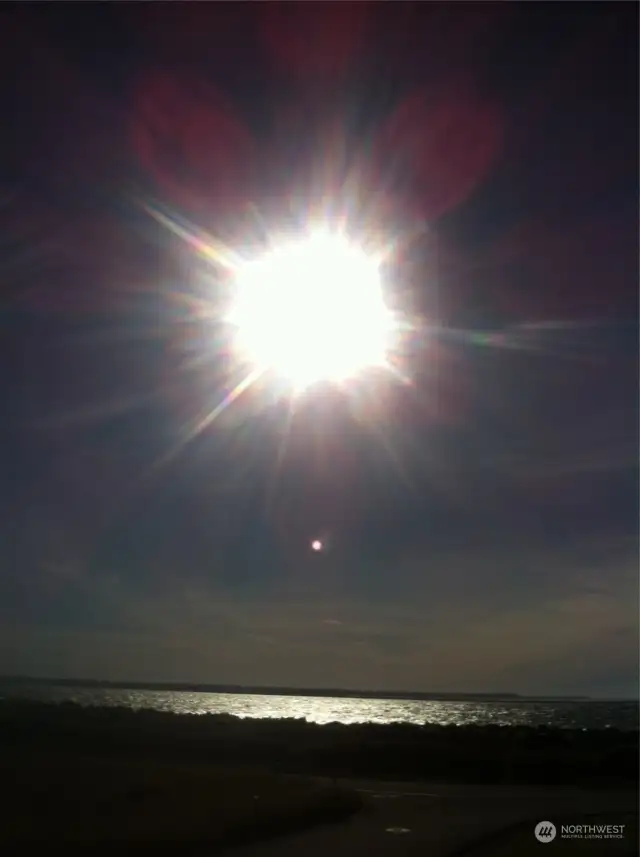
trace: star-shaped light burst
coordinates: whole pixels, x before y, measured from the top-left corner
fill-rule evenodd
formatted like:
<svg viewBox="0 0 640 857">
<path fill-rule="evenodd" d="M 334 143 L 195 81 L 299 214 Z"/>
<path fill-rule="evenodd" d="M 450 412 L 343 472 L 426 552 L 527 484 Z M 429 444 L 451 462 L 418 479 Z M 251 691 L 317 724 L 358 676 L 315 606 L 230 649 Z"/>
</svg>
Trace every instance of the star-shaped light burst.
<svg viewBox="0 0 640 857">
<path fill-rule="evenodd" d="M 381 256 L 368 253 L 341 233 L 317 228 L 303 237 L 276 246 L 260 257 L 240 264 L 234 274 L 232 306 L 226 319 L 233 329 L 235 346 L 242 357 L 246 357 L 259 371 L 273 373 L 290 384 L 293 391 L 298 392 L 319 381 L 341 383 L 372 367 L 387 367 L 389 355 L 398 331 L 398 323 L 385 301 L 380 270 Z"/>
<path fill-rule="evenodd" d="M 216 403 L 197 417 L 184 431 L 173 455 L 210 425 L 238 399 L 252 391 L 261 394 L 255 403 L 284 395 L 289 399 L 291 417 L 296 399 L 319 383 L 335 384 L 347 395 L 350 409 L 358 420 L 368 424 L 367 405 L 351 386 L 365 375 L 377 370 L 408 384 L 400 362 L 407 335 L 416 331 L 416 321 L 390 308 L 391 286 L 386 275 L 391 261 L 424 227 L 385 242 L 373 228 L 358 241 L 344 228 L 344 219 L 317 218 L 304 228 L 284 234 L 244 231 L 237 239 L 222 241 L 155 208 L 144 206 L 153 217 L 181 239 L 204 264 L 198 293 L 179 294 L 187 303 L 187 318 L 199 323 L 197 352 L 188 365 L 202 373 L 211 359 L 228 369 L 228 380 Z M 202 334 L 201 322 L 212 327 L 209 346 Z"/>
</svg>

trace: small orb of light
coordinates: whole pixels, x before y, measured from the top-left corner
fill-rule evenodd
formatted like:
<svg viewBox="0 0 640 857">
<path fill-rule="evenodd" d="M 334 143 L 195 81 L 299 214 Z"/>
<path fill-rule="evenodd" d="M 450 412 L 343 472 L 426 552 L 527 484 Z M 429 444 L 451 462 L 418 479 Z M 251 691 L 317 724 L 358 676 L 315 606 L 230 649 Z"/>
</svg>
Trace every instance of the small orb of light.
<svg viewBox="0 0 640 857">
<path fill-rule="evenodd" d="M 319 552 L 323 550 L 324 546 L 323 542 L 318 539 L 316 539 L 311 542 L 311 549 L 315 552 Z"/>
<path fill-rule="evenodd" d="M 378 261 L 342 235 L 329 232 L 318 232 L 303 240 L 274 249 L 261 258 L 242 264 L 236 273 L 234 304 L 227 319 L 235 328 L 236 348 L 259 369 L 272 371 L 289 381 L 295 390 L 301 390 L 318 381 L 343 381 L 370 367 L 386 365 L 391 335 L 394 328 L 392 315 L 385 303 Z"/>
</svg>

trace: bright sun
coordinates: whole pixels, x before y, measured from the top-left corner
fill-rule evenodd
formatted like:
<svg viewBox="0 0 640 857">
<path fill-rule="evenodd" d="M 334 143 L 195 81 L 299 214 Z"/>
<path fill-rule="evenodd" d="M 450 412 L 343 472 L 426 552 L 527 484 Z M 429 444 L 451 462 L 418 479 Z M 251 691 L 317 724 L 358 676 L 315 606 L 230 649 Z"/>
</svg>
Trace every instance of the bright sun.
<svg viewBox="0 0 640 857">
<path fill-rule="evenodd" d="M 301 390 L 318 381 L 344 381 L 370 366 L 385 366 L 394 325 L 391 312 L 385 304 L 378 262 L 340 234 L 320 232 L 298 242 L 273 250 L 260 259 L 244 263 L 237 271 L 235 301 L 227 320 L 235 327 L 237 348 L 259 369 L 273 371 L 291 383 L 295 390 Z"/>
</svg>

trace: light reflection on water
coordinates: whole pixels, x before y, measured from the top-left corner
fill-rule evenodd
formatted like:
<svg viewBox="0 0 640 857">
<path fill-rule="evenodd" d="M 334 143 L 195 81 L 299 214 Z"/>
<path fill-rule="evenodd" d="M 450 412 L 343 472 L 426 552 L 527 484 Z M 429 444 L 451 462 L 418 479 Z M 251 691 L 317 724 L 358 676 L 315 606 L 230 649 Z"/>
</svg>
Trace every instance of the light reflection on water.
<svg viewBox="0 0 640 857">
<path fill-rule="evenodd" d="M 226 714 L 251 718 L 299 718 L 322 724 L 336 722 L 347 724 L 404 722 L 417 724 L 434 723 L 445 725 L 519 725 L 588 728 L 614 727 L 624 729 L 638 729 L 638 704 L 633 702 L 512 701 L 442 701 L 367 699 L 246 694 L 233 694 L 175 691 L 48 687 L 36 685 L 19 689 L 19 697 L 55 701 L 69 700 L 84 705 L 99 705 L 147 708 L 184 714 Z"/>
</svg>

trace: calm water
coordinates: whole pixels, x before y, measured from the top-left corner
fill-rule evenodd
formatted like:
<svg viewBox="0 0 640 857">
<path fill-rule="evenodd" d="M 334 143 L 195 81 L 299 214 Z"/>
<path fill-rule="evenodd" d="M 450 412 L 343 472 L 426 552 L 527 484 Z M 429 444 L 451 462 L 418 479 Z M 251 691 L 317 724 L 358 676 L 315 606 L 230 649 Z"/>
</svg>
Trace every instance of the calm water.
<svg viewBox="0 0 640 857">
<path fill-rule="evenodd" d="M 154 709 L 185 714 L 227 713 L 241 717 L 264 718 L 302 718 L 319 723 L 339 722 L 347 724 L 368 722 L 383 723 L 397 722 L 454 724 L 550 726 L 568 728 L 618 728 L 628 730 L 638 729 L 638 702 L 480 701 L 432 701 L 326 698 L 302 696 L 282 696 L 115 689 L 48 687 L 35 685 L 20 688 L 19 697 L 56 701 L 71 700 L 84 705 L 104 705 Z"/>
</svg>

